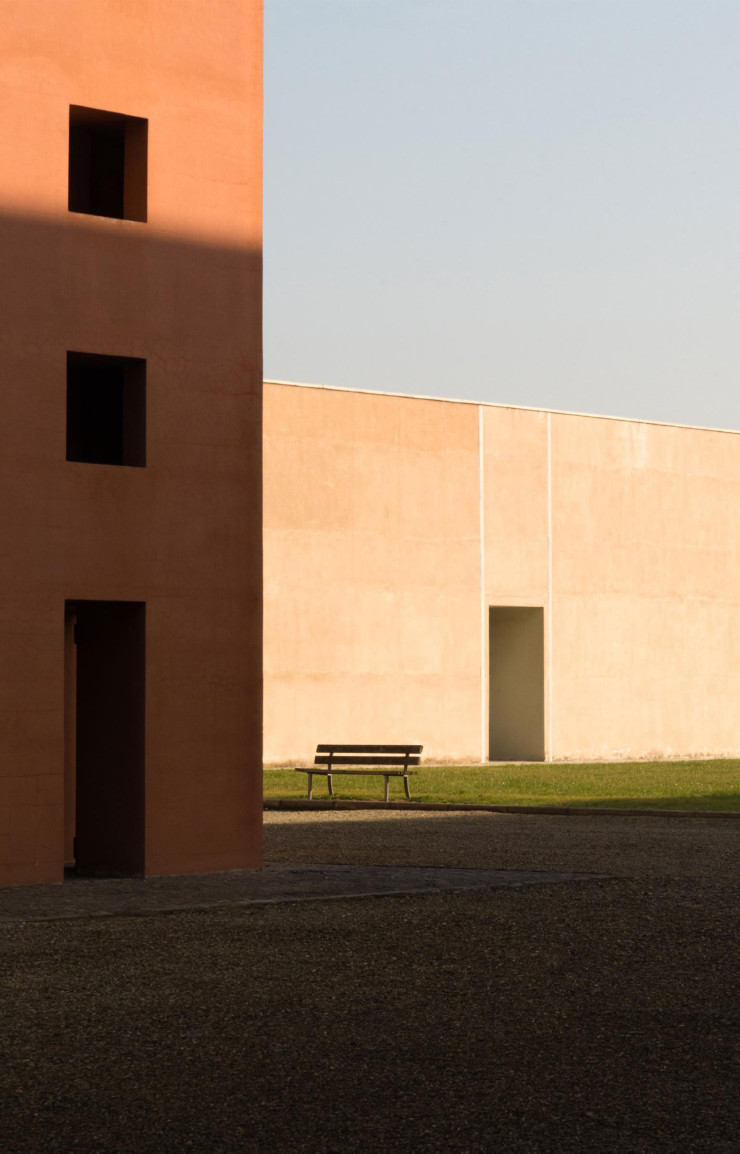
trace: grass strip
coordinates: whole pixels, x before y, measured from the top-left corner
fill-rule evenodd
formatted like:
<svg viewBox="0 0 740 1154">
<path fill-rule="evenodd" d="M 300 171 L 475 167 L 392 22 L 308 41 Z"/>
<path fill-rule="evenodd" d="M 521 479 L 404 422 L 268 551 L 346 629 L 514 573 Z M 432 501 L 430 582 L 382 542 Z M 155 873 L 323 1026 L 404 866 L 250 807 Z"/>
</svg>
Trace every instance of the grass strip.
<svg viewBox="0 0 740 1154">
<path fill-rule="evenodd" d="M 617 808 L 647 808 L 740 811 L 740 760 L 707 760 L 594 763 L 541 763 L 480 766 L 422 766 L 411 780 L 412 800 L 423 802 L 529 805 L 570 805 Z M 269 799 L 306 797 L 307 776 L 285 767 L 264 770 L 264 796 Z M 335 796 L 348 799 L 383 799 L 382 777 L 334 776 Z M 325 777 L 314 777 L 314 798 L 328 797 Z M 391 799 L 403 799 L 402 778 L 391 779 Z"/>
</svg>

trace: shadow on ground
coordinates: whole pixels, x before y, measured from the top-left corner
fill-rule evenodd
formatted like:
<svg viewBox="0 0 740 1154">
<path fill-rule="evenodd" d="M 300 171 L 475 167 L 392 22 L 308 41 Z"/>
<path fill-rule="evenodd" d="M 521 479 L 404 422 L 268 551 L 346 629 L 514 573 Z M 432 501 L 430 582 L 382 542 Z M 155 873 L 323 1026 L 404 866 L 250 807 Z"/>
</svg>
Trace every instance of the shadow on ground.
<svg viewBox="0 0 740 1154">
<path fill-rule="evenodd" d="M 686 876 L 737 878 L 737 862 L 740 851 L 740 821 L 708 818 L 634 818 L 627 816 L 570 816 L 476 812 L 380 810 L 269 811 L 265 813 L 265 855 L 267 860 L 358 864 L 419 865 L 505 869 L 568 870 L 602 874 L 645 877 Z"/>
<path fill-rule="evenodd" d="M 621 861 L 620 878 L 583 883 L 282 905 L 148 917 L 4 926 L 0 947 L 3 1065 L 2 1154 L 123 1154 L 179 1154 L 188 1149 L 229 1154 L 395 1153 L 618 1154 L 734 1154 L 740 1118 L 736 1088 L 738 1028 L 737 824 L 728 822 L 456 815 L 341 814 L 268 814 L 267 842 L 270 855 L 373 860 L 513 868 L 514 859 L 540 869 L 545 861 Z"/>
</svg>

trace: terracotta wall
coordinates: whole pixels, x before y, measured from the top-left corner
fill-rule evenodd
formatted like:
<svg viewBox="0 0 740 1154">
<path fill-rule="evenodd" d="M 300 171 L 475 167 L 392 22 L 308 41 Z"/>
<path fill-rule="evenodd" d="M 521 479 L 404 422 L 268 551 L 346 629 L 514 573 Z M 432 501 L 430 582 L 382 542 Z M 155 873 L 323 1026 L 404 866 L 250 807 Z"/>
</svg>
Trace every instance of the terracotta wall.
<svg viewBox="0 0 740 1154">
<path fill-rule="evenodd" d="M 271 383 L 265 389 L 265 758 L 270 763 L 308 762 L 318 741 L 421 741 L 430 760 L 477 761 L 488 754 L 488 607 L 537 606 L 544 611 L 545 750 L 554 759 L 740 754 L 740 732 L 734 707 L 740 687 L 740 598 L 734 577 L 740 569 L 740 435 L 599 418 Z"/>
<path fill-rule="evenodd" d="M 60 880 L 64 858 L 64 605 L 66 598 L 146 602 L 146 872 L 159 873 L 223 869 L 260 863 L 261 460 L 261 0 L 217 0 L 187 5 L 178 0 L 4 0 L 0 93 L 0 330 L 3 419 L 0 425 L 0 583 L 0 882 Z M 147 465 L 141 469 L 65 461 L 66 350 L 147 358 Z M 67 210 L 69 105 L 74 104 L 149 119 L 147 223 L 74 214 Z"/>
</svg>

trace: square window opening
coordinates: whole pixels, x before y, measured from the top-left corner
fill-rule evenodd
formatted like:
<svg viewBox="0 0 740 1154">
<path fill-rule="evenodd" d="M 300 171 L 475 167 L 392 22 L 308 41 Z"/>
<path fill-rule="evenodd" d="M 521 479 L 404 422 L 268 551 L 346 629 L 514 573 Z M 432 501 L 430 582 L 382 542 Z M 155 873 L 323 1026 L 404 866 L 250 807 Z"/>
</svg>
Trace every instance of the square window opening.
<svg viewBox="0 0 740 1154">
<path fill-rule="evenodd" d="M 92 215 L 145 222 L 147 218 L 147 145 L 148 123 L 146 119 L 72 105 L 70 109 L 69 152 L 69 183 L 68 206 L 70 211 Z"/>
<path fill-rule="evenodd" d="M 71 352 L 67 353 L 67 433 L 66 460 L 76 462 L 143 467 L 146 463 L 146 363 L 143 359 Z"/>
</svg>

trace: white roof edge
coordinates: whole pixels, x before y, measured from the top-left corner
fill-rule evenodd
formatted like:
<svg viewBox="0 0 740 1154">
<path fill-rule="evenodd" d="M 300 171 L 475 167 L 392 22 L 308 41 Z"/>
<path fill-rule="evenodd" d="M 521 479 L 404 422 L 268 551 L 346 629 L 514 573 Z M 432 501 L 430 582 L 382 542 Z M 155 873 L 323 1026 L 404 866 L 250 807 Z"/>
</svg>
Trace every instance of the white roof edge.
<svg viewBox="0 0 740 1154">
<path fill-rule="evenodd" d="M 554 409 L 530 406 L 417 394 L 413 394 L 361 388 L 272 379 L 265 379 L 263 384 L 286 386 L 392 397 L 414 400 L 420 400 L 522 411 L 621 422 L 738 435 L 740 430 L 709 426 L 696 426 L 682 423 L 620 416 Z"/>
</svg>

